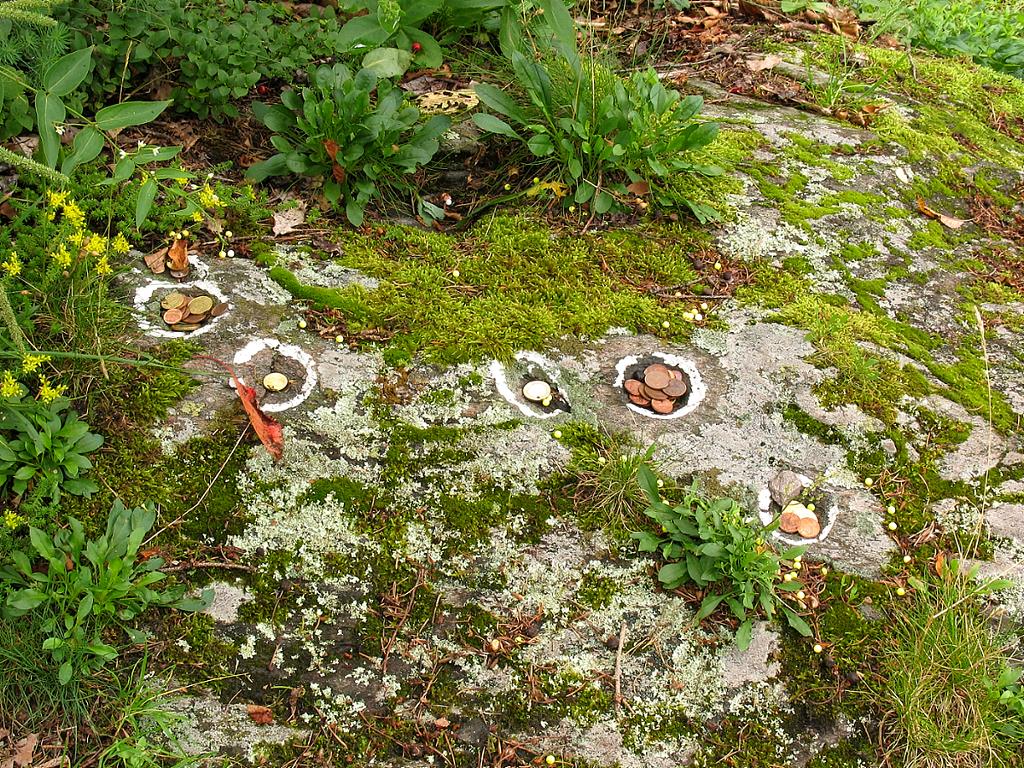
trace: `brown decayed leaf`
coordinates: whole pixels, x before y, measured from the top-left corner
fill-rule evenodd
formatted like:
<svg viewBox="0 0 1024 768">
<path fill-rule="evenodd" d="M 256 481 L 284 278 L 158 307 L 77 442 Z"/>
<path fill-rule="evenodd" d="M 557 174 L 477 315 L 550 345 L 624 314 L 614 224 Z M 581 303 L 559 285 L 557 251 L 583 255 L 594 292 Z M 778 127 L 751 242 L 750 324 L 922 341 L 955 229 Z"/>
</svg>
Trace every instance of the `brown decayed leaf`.
<svg viewBox="0 0 1024 768">
<path fill-rule="evenodd" d="M 952 229 L 959 229 L 967 223 L 967 220 L 961 219 L 937 212 L 933 209 L 921 198 L 917 198 L 917 205 L 920 212 L 927 217 L 933 219 L 937 220 L 946 227 Z"/>
<path fill-rule="evenodd" d="M 14 765 L 20 768 L 24 768 L 32 764 L 33 756 L 36 747 L 39 741 L 39 734 L 30 734 L 15 744 L 15 751 L 13 757 Z"/>
<path fill-rule="evenodd" d="M 274 718 L 272 710 L 265 706 L 253 704 L 247 704 L 247 712 L 251 720 L 258 725 L 268 725 L 274 723 Z"/>
<path fill-rule="evenodd" d="M 189 270 L 188 245 L 186 240 L 184 238 L 175 240 L 168 250 L 168 265 L 172 271 L 181 272 L 186 272 Z"/>
<path fill-rule="evenodd" d="M 166 269 L 166 259 L 169 248 L 163 247 L 145 256 L 144 261 L 152 273 L 157 274 L 162 274 Z"/>
<path fill-rule="evenodd" d="M 783 62 L 783 58 L 775 54 L 770 54 L 762 57 L 752 57 L 747 59 L 745 63 L 748 69 L 752 72 L 759 72 L 772 69 Z"/>
<path fill-rule="evenodd" d="M 650 187 L 648 182 L 644 181 L 638 181 L 632 183 L 626 187 L 627 191 L 634 195 L 640 196 L 644 196 L 650 193 Z"/>
<path fill-rule="evenodd" d="M 305 206 L 301 205 L 282 211 L 273 213 L 273 221 L 272 232 L 276 235 L 281 235 L 290 233 L 305 222 Z"/>
</svg>

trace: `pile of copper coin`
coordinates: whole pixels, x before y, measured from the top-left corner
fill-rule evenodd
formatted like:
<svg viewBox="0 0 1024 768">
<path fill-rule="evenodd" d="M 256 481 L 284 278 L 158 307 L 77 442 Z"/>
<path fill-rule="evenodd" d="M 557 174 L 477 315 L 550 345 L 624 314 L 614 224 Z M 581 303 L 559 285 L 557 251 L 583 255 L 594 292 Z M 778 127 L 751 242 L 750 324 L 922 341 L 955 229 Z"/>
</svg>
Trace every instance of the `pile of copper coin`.
<svg viewBox="0 0 1024 768">
<path fill-rule="evenodd" d="M 623 387 L 632 403 L 650 409 L 659 414 L 670 414 L 685 399 L 689 389 L 687 379 L 680 370 L 660 363 L 654 363 L 638 371 L 624 381 Z"/>
<path fill-rule="evenodd" d="M 161 300 L 162 318 L 165 324 L 174 331 L 183 332 L 189 332 L 197 330 L 210 320 L 224 314 L 229 308 L 228 303 L 220 302 L 213 296 L 199 293 L 191 295 L 176 290 L 168 293 Z"/>
</svg>

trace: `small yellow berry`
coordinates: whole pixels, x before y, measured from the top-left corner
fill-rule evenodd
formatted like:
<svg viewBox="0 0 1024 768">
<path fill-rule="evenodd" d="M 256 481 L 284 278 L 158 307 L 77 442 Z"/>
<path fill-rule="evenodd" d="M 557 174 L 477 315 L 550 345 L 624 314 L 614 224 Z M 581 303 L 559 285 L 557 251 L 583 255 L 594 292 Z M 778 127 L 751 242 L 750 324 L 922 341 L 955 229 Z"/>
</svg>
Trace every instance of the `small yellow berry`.
<svg viewBox="0 0 1024 768">
<path fill-rule="evenodd" d="M 820 570 L 820 572 L 823 577 L 828 575 L 829 570 L 827 567 L 823 566 Z"/>
<path fill-rule="evenodd" d="M 784 582 L 790 582 L 794 580 L 795 576 L 795 574 L 791 572 L 787 572 L 783 577 Z"/>
<path fill-rule="evenodd" d="M 872 478 L 869 477 L 864 479 L 864 485 L 869 488 L 873 486 L 874 482 Z"/>
<path fill-rule="evenodd" d="M 548 766 L 552 766 L 556 764 L 556 759 L 554 755 L 550 754 L 546 756 L 545 761 Z"/>
<path fill-rule="evenodd" d="M 702 314 L 698 312 L 693 315 L 695 321 L 701 321 L 703 320 L 703 316 Z"/>
<path fill-rule="evenodd" d="M 897 523 L 894 521 L 890 521 L 887 526 L 890 531 L 894 531 L 897 530 Z"/>
<path fill-rule="evenodd" d="M 709 308 L 709 304 L 706 302 L 702 302 L 700 305 L 701 310 L 707 311 Z"/>
<path fill-rule="evenodd" d="M 798 561 L 794 561 L 793 568 L 794 570 L 798 571 L 802 569 L 802 562 Z"/>
<path fill-rule="evenodd" d="M 570 213 L 574 213 L 576 210 L 576 206 L 572 205 L 574 206 L 570 206 L 569 209 L 568 209 Z"/>
<path fill-rule="evenodd" d="M 912 561 L 912 557 L 908 554 L 904 555 L 902 559 L 904 564 L 910 564 Z"/>
<path fill-rule="evenodd" d="M 461 273 L 458 269 L 453 269 L 452 272 L 452 276 L 455 278 L 459 278 Z"/>
<path fill-rule="evenodd" d="M 662 327 L 666 329 L 670 327 L 670 321 L 666 320 L 662 322 Z"/>
<path fill-rule="evenodd" d="M 657 487 L 659 488 L 663 488 L 664 486 L 664 482 L 662 479 L 658 479 L 657 482 Z"/>
<path fill-rule="evenodd" d="M 304 319 L 300 319 L 298 322 L 298 328 L 303 329 L 307 328 L 307 323 Z"/>
<path fill-rule="evenodd" d="M 688 321 L 692 321 L 694 320 L 694 316 L 692 312 L 687 311 L 683 313 L 683 318 Z"/>
<path fill-rule="evenodd" d="M 218 253 L 219 258 L 224 259 L 227 255 L 226 251 L 222 250 Z"/>
<path fill-rule="evenodd" d="M 225 232 L 225 237 L 229 239 L 233 238 L 233 233 L 230 229 Z"/>
<path fill-rule="evenodd" d="M 902 587 L 898 587 L 896 591 L 897 595 L 902 597 L 906 595 L 906 589 Z"/>
<path fill-rule="evenodd" d="M 183 238 L 186 238 L 190 236 L 190 234 L 189 230 L 185 229 L 186 230 L 182 230 L 181 234 Z"/>
<path fill-rule="evenodd" d="M 823 646 L 820 644 L 816 644 L 813 646 L 813 650 L 815 654 L 819 654 L 823 652 Z"/>
<path fill-rule="evenodd" d="M 816 507 L 813 503 L 809 503 L 806 505 L 806 509 L 811 512 L 814 512 Z"/>
<path fill-rule="evenodd" d="M 802 562 L 802 555 L 798 555 L 794 557 L 794 562 L 798 563 Z"/>
<path fill-rule="evenodd" d="M 547 407 L 551 405 L 552 401 L 553 400 L 549 397 L 545 398 L 541 401 L 542 406 Z"/>
<path fill-rule="evenodd" d="M 798 591 L 796 597 L 797 595 L 798 600 L 804 600 L 806 596 L 805 592 L 801 590 L 802 591 Z"/>
<path fill-rule="evenodd" d="M 507 191 L 511 190 L 511 184 L 507 183 L 504 185 L 504 189 Z"/>
<path fill-rule="evenodd" d="M 335 337 L 335 342 L 340 344 L 344 342 L 344 337 L 340 334 Z"/>
<path fill-rule="evenodd" d="M 896 513 L 896 509 L 894 505 L 890 505 L 888 506 L 887 507 L 887 513 L 891 515 Z"/>
<path fill-rule="evenodd" d="M 175 239 L 176 239 L 178 234 L 177 231 L 172 230 L 168 233 L 170 238 Z"/>
<path fill-rule="evenodd" d="M 723 266 L 722 266 L 721 262 L 715 262 L 714 267 L 715 270 L 722 270 Z"/>
<path fill-rule="evenodd" d="M 604 457 L 599 457 L 597 460 L 599 465 L 605 465 L 607 461 Z"/>
<path fill-rule="evenodd" d="M 559 430 L 554 430 L 552 434 L 555 439 L 561 439 L 563 435 L 561 431 Z"/>
</svg>

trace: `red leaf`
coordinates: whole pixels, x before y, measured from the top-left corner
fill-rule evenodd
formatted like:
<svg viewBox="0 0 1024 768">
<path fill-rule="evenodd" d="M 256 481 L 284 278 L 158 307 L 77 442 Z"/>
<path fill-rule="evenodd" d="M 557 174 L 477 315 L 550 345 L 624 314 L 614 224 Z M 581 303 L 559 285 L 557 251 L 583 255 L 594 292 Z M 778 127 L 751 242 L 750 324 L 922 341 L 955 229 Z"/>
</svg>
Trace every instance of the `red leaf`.
<svg viewBox="0 0 1024 768">
<path fill-rule="evenodd" d="M 283 430 L 281 424 L 271 417 L 262 412 L 257 401 L 256 391 L 239 380 L 232 367 L 222 361 L 210 356 L 200 356 L 200 359 L 205 359 L 216 363 L 230 373 L 233 385 L 240 398 L 242 404 L 256 433 L 260 440 L 275 460 L 279 460 L 283 454 Z"/>
<path fill-rule="evenodd" d="M 248 714 L 252 721 L 258 725 L 268 725 L 273 723 L 274 719 L 272 710 L 266 706 L 251 704 L 247 704 L 247 710 Z"/>
</svg>

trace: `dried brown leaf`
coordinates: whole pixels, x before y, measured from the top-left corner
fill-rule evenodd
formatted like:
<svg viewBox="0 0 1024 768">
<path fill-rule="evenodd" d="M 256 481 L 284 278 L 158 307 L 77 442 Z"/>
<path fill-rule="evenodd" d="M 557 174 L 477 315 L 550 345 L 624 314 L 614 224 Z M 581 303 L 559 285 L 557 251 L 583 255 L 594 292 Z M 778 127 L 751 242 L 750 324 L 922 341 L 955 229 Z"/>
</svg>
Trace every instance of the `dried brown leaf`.
<svg viewBox="0 0 1024 768">
<path fill-rule="evenodd" d="M 144 261 L 152 273 L 157 274 L 162 274 L 166 269 L 166 259 L 169 248 L 163 247 L 145 256 Z"/>
<path fill-rule="evenodd" d="M 30 734 L 15 744 L 15 751 L 13 757 L 14 765 L 20 768 L 24 768 L 31 765 L 36 747 L 39 741 L 39 734 Z"/>
<path fill-rule="evenodd" d="M 168 250 L 168 265 L 172 272 L 188 272 L 189 268 L 188 247 L 187 239 L 182 238 L 175 241 Z"/>
<path fill-rule="evenodd" d="M 305 222 L 305 216 L 306 210 L 304 205 L 300 205 L 283 211 L 273 213 L 273 221 L 272 232 L 276 235 L 282 235 L 290 233 Z"/>
<path fill-rule="evenodd" d="M 247 704 L 247 712 L 251 720 L 258 725 L 268 725 L 274 723 L 274 718 L 272 710 L 265 706 L 253 704 Z"/>
</svg>

